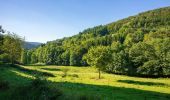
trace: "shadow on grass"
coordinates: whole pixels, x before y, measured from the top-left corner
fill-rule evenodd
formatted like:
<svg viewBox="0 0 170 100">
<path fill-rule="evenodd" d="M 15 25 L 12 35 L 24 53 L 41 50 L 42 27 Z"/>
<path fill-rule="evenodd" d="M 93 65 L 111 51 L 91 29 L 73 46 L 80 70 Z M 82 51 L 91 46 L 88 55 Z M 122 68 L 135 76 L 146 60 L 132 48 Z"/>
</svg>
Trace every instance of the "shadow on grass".
<svg viewBox="0 0 170 100">
<path fill-rule="evenodd" d="M 47 66 L 47 65 L 43 64 L 27 64 L 25 65 L 23 66 Z M 49 64 L 48 67 L 49 66 L 50 66 Z"/>
<path fill-rule="evenodd" d="M 74 97 L 74 96 L 86 98 L 91 97 L 95 97 L 94 100 L 138 100 L 169 100 L 170 96 L 170 94 L 162 93 L 151 91 L 142 90 L 133 88 L 118 87 L 103 85 L 99 85 L 85 84 L 79 83 L 63 82 L 60 82 L 56 83 L 52 83 L 57 85 L 57 87 L 64 88 L 68 89 L 69 91 L 69 95 Z M 66 97 L 66 99 L 70 99 L 68 98 Z M 90 99 L 86 99 L 88 100 Z M 77 94 L 79 95 L 76 95 Z"/>
<path fill-rule="evenodd" d="M 38 77 L 35 79 L 30 78 L 21 76 L 15 72 L 13 72 L 10 68 L 8 71 L 7 67 L 4 72 L 0 71 L 4 74 L 10 74 L 11 77 L 7 76 L 8 75 L 3 76 L 3 81 L 7 81 L 9 85 L 9 88 L 5 89 L 4 88 L 2 92 L 1 90 L 3 89 L 0 89 L 0 100 L 57 100 L 57 98 L 63 93 L 57 88 L 50 88 L 46 82 L 46 80 L 45 79 L 41 79 Z M 20 82 L 22 84 L 17 84 Z M 1 76 L 1 72 L 0 74 Z M 14 78 L 16 79 L 13 79 Z M 23 81 L 25 82 L 22 82 Z"/>
<path fill-rule="evenodd" d="M 38 71 L 38 70 L 29 69 L 22 67 L 18 65 L 13 65 L 12 67 L 24 72 L 28 73 L 29 74 L 34 74 L 42 76 L 52 77 L 56 77 L 52 74 L 47 72 Z"/>
<path fill-rule="evenodd" d="M 162 83 L 148 82 L 144 82 L 131 80 L 118 80 L 118 82 L 132 84 L 139 85 L 143 85 L 154 86 L 152 85 L 159 86 L 167 86 L 167 84 Z"/>
<path fill-rule="evenodd" d="M 42 68 L 40 69 L 51 71 L 61 71 L 61 69 L 51 68 Z"/>
<path fill-rule="evenodd" d="M 78 83 L 64 82 L 55 82 L 47 81 L 48 85 L 52 88 L 60 89 L 62 92 L 63 94 L 56 100 L 105 100 L 138 100 L 169 100 L 170 96 L 170 94 L 151 91 L 142 90 L 133 88 L 118 87 L 103 85 L 93 85 L 89 83 L 89 84 Z M 1 95 L 1 91 L 0 94 L 0 98 L 3 98 L 5 96 L 4 98 L 8 98 L 9 94 L 11 95 L 11 93 L 12 93 L 12 96 L 16 96 L 15 93 L 19 93 L 18 92 L 14 92 L 9 93 L 10 92 L 6 91 L 7 93 L 6 95 Z M 13 73 L 13 78 L 14 76 L 22 80 L 30 80 L 29 78 L 21 76 L 16 73 Z M 27 98 L 27 94 L 29 94 L 29 92 L 25 92 L 24 100 L 29 100 L 30 94 Z M 18 96 L 20 96 L 23 94 L 18 94 L 16 95 Z M 24 93 L 24 90 L 21 92 Z M 2 99 L 0 100 L 4 100 L 6 99 Z M 9 100 L 11 99 L 7 99 L 5 100 Z M 27 73 L 30 74 L 31 76 L 31 73 Z M 19 97 L 17 97 L 17 98 L 21 98 Z M 14 83 L 9 83 L 12 84 Z M 12 88 L 14 87 L 9 87 Z M 45 99 L 40 99 L 43 100 Z M 18 91 L 17 89 L 16 91 Z M 25 91 L 27 91 L 26 89 Z M 34 95 L 33 93 L 32 95 Z M 48 98 L 47 100 L 49 100 Z"/>
</svg>

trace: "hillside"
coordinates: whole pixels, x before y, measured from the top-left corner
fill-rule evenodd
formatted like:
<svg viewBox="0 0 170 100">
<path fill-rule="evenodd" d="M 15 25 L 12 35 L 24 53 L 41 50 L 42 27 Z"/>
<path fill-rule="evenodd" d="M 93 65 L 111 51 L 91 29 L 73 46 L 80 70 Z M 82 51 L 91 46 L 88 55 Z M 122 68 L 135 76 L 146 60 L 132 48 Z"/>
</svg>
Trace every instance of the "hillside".
<svg viewBox="0 0 170 100">
<path fill-rule="evenodd" d="M 35 42 L 25 42 L 24 47 L 26 49 L 32 49 L 37 47 L 41 45 L 43 43 Z"/>
<path fill-rule="evenodd" d="M 94 47 L 94 50 L 98 46 L 106 46 L 110 48 L 112 53 L 112 60 L 105 65 L 104 71 L 114 73 L 123 74 L 136 75 L 140 74 L 145 75 L 157 75 L 161 76 L 166 75 L 170 75 L 170 68 L 168 67 L 170 63 L 170 43 L 169 45 L 170 39 L 170 7 L 161 8 L 141 13 L 135 16 L 131 16 L 127 18 L 105 25 L 101 25 L 91 28 L 87 29 L 83 31 L 78 34 L 71 37 L 60 39 L 54 40 L 56 41 L 49 42 L 45 45 L 33 50 L 27 51 L 29 55 L 24 55 L 31 60 L 27 60 L 27 64 L 34 63 L 40 63 L 60 65 L 66 65 L 83 66 L 92 65 L 87 61 L 94 61 L 94 59 L 89 59 L 89 52 L 90 48 Z"/>
</svg>

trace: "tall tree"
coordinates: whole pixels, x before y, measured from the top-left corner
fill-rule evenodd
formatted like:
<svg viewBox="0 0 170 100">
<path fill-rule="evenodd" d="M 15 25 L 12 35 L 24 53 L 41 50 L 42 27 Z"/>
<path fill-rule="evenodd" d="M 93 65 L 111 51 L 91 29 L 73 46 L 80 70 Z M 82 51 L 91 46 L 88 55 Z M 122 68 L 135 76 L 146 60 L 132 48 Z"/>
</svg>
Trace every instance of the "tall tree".
<svg viewBox="0 0 170 100">
<path fill-rule="evenodd" d="M 20 62 L 20 60 L 22 48 L 23 39 L 17 35 L 13 33 L 14 34 L 9 33 L 5 35 L 4 36 L 3 46 L 4 52 L 5 52 L 9 55 L 11 63 L 14 64 L 15 61 Z"/>
<path fill-rule="evenodd" d="M 22 48 L 21 57 L 21 63 L 23 64 L 27 64 L 27 51 L 23 49 Z"/>
<path fill-rule="evenodd" d="M 103 46 L 98 46 L 96 47 L 92 47 L 88 52 L 85 57 L 85 59 L 86 59 L 88 64 L 92 66 L 94 66 L 98 69 L 99 75 L 99 80 L 101 77 L 101 70 L 104 70 L 105 67 L 108 63 L 109 62 L 111 61 L 111 55 L 112 57 L 111 52 L 111 51 L 109 47 Z"/>
</svg>

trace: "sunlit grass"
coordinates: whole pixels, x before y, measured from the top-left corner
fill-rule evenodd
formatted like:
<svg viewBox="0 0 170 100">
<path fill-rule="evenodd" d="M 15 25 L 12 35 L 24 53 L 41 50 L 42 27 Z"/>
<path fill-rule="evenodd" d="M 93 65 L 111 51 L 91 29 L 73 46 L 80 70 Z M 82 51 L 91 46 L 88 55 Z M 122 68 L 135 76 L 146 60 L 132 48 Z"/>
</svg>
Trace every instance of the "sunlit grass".
<svg viewBox="0 0 170 100">
<path fill-rule="evenodd" d="M 146 98 L 149 98 L 149 100 L 155 100 L 159 96 L 158 100 L 162 98 L 161 96 L 163 95 L 163 100 L 164 99 L 168 100 L 169 96 L 168 97 L 164 96 L 165 95 L 170 95 L 170 79 L 168 78 L 147 78 L 131 77 L 123 75 L 117 75 L 105 73 L 104 72 L 101 74 L 102 78 L 98 80 L 98 72 L 95 68 L 91 67 L 84 67 L 64 66 L 20 66 L 26 69 L 29 69 L 34 70 L 40 72 L 46 72 L 54 75 L 54 77 L 46 77 L 46 78 L 49 82 L 49 86 L 53 87 L 54 88 L 58 88 L 62 90 L 65 96 L 65 97 L 74 96 L 72 97 L 79 95 L 87 95 L 85 96 L 93 95 L 97 95 L 97 96 L 102 98 L 111 100 L 112 99 L 124 99 L 135 100 L 139 98 L 140 96 L 139 100 L 142 100 Z M 0 73 L 2 77 L 11 83 L 15 85 L 22 85 L 29 84 L 30 80 L 31 80 L 35 78 L 35 73 L 31 74 L 15 68 L 9 68 L 9 70 L 4 70 Z M 64 71 L 66 68 L 67 70 L 67 75 L 63 77 Z"/>
<path fill-rule="evenodd" d="M 54 82 L 61 82 L 66 81 L 76 83 L 92 84 L 97 85 L 106 85 L 120 87 L 134 88 L 144 90 L 154 91 L 164 93 L 169 93 L 170 95 L 170 80 L 169 78 L 165 79 L 167 78 L 146 78 L 132 77 L 121 75 L 116 75 L 112 74 L 102 73 L 102 79 L 98 79 L 98 72 L 95 68 L 91 67 L 80 67 L 62 66 L 27 66 L 25 68 L 35 69 L 41 71 L 45 71 L 51 73 L 52 73 L 57 77 L 49 77 L 48 80 L 50 80 Z M 120 80 L 131 80 L 143 82 L 144 82 L 162 83 L 166 85 L 162 85 L 160 86 L 158 85 L 151 85 L 153 86 L 148 85 L 130 84 L 126 83 L 118 82 Z M 61 71 L 64 69 L 67 68 L 68 70 L 68 76 L 64 78 L 62 76 L 63 72 Z M 79 78 L 70 76 L 69 75 L 77 74 Z M 57 71 L 53 70 L 55 71 L 47 70 L 49 69 L 58 69 Z M 49 68 L 47 69 L 42 69 L 44 68 Z"/>
</svg>

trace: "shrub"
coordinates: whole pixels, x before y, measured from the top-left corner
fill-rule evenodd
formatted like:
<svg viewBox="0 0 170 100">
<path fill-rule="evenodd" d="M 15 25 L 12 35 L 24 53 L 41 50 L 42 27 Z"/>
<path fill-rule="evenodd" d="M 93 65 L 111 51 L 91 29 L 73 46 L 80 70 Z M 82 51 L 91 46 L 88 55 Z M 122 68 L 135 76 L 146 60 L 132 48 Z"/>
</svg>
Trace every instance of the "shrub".
<svg viewBox="0 0 170 100">
<path fill-rule="evenodd" d="M 11 94 L 11 96 L 10 96 L 12 100 L 56 100 L 60 95 L 61 97 L 62 93 L 59 89 L 53 88 L 51 88 L 46 85 L 47 81 L 45 80 L 40 79 L 42 78 L 38 78 L 34 80 L 33 80 L 30 85 L 26 86 L 24 86 L 16 87 Z"/>
</svg>

